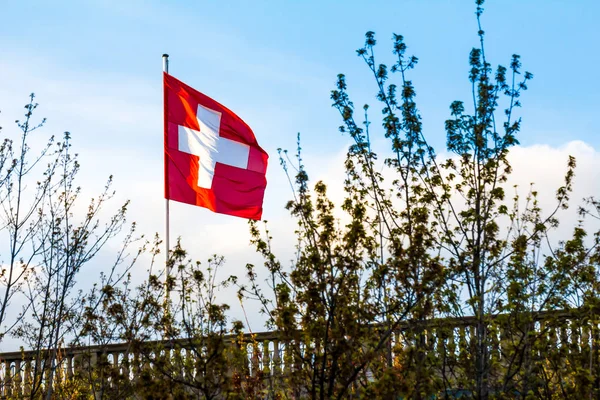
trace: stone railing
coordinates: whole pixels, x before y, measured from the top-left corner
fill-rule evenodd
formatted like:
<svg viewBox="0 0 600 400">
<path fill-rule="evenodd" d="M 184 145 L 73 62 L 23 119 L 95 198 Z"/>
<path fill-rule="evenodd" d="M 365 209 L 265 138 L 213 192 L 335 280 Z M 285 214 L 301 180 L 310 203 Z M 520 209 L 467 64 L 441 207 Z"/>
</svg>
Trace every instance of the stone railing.
<svg viewBox="0 0 600 400">
<path fill-rule="evenodd" d="M 164 351 L 179 351 L 189 346 L 189 340 L 182 339 L 177 341 L 156 341 L 146 342 L 136 348 L 130 343 L 124 343 L 62 348 L 58 350 L 55 359 L 52 379 L 55 384 L 62 382 L 67 378 L 73 377 L 77 372 L 86 371 L 101 360 L 119 369 L 119 373 L 128 376 L 132 380 L 139 375 L 140 371 L 151 366 L 153 357 L 164 355 Z M 49 358 L 51 354 L 47 351 L 19 351 L 15 352 L 0 353 L 0 399 L 30 395 L 34 385 L 43 385 L 47 382 L 50 371 L 44 364 Z M 259 370 L 283 373 L 291 369 L 290 365 L 285 365 L 284 356 L 289 344 L 281 341 L 277 332 L 264 332 L 255 334 L 246 334 L 242 338 L 232 335 L 228 335 L 224 337 L 225 346 L 241 342 L 247 344 L 246 353 L 248 357 L 247 371 L 255 375 Z"/>
<path fill-rule="evenodd" d="M 420 334 L 427 352 L 443 358 L 451 365 L 472 348 L 475 338 L 476 321 L 474 317 L 434 319 L 420 322 L 403 322 L 390 338 L 391 348 L 398 348 L 415 342 L 415 332 Z M 119 373 L 132 379 L 151 364 L 152 356 L 148 357 L 148 352 L 143 356 L 128 343 L 120 343 L 101 346 L 75 347 L 60 349 L 56 355 L 56 367 L 53 371 L 53 383 L 61 382 L 101 360 L 118 369 Z M 556 348 L 569 352 L 591 354 L 597 352 L 599 325 L 588 322 L 583 323 L 573 313 L 565 311 L 536 313 L 532 323 L 533 329 L 555 344 Z M 277 332 L 264 332 L 245 336 L 241 340 L 246 345 L 247 365 L 247 374 L 256 375 L 259 371 L 266 376 L 274 376 L 288 373 L 299 367 L 291 356 L 299 348 L 299 344 L 281 339 Z M 33 383 L 43 386 L 48 378 L 49 369 L 44 366 L 47 353 L 33 351 L 20 351 L 0 354 L 0 398 L 26 396 L 31 393 Z M 502 321 L 495 325 L 501 329 L 489 332 L 491 339 L 490 357 L 501 358 L 505 351 L 504 347 L 509 345 L 506 339 L 506 333 L 502 331 Z M 176 342 L 149 342 L 142 344 L 146 349 L 159 348 L 163 356 L 165 351 L 171 351 L 175 348 L 185 349 L 187 340 Z M 233 336 L 225 336 L 225 343 L 240 343 L 240 338 Z M 558 322 L 548 326 L 548 321 Z"/>
</svg>

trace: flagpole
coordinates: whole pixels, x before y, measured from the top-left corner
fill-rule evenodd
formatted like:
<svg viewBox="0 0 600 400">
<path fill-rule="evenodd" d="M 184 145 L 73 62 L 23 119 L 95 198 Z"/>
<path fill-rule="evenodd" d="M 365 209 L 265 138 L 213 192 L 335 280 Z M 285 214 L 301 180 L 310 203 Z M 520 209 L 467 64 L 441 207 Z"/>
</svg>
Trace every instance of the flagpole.
<svg viewBox="0 0 600 400">
<path fill-rule="evenodd" d="M 168 190 L 167 181 L 168 177 L 167 172 L 167 164 L 168 162 L 166 148 L 164 153 L 165 183 L 165 232 L 165 245 L 166 249 L 165 256 L 165 272 L 166 270 L 165 282 L 166 282 L 171 273 L 171 268 L 169 264 L 170 238 L 170 222 L 169 197 L 167 191 Z M 167 96 L 166 87 L 164 87 L 164 131 L 165 139 L 164 145 L 167 145 Z M 168 74 L 169 70 L 168 69 L 169 65 L 168 54 L 162 54 L 163 66 L 163 72 Z"/>
</svg>

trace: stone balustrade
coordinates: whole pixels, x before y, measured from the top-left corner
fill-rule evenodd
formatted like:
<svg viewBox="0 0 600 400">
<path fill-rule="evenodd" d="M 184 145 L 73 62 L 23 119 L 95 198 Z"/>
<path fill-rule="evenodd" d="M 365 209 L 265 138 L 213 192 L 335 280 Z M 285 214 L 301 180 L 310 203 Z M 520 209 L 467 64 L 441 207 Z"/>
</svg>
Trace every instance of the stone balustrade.
<svg viewBox="0 0 600 400">
<path fill-rule="evenodd" d="M 119 373 L 133 379 L 145 368 L 151 368 L 153 357 L 175 356 L 176 351 L 179 357 L 186 357 L 186 340 L 174 342 L 163 341 L 144 343 L 145 348 L 160 354 L 148 355 L 147 350 L 142 357 L 139 350 L 135 351 L 130 343 L 109 344 L 103 346 L 71 347 L 59 349 L 56 354 L 56 366 L 52 382 L 60 382 L 75 375 L 78 370 L 85 370 L 86 366 L 95 365 L 101 360 L 118 369 Z M 419 334 L 424 343 L 426 351 L 446 360 L 445 364 L 451 365 L 471 351 L 475 335 L 476 319 L 472 317 L 435 319 L 419 322 L 403 322 L 390 338 L 391 348 L 396 350 L 415 342 L 415 333 Z M 278 332 L 263 332 L 255 334 L 247 334 L 243 337 L 225 336 L 225 342 L 231 345 L 242 342 L 246 344 L 247 372 L 254 376 L 260 371 L 263 376 L 274 376 L 288 373 L 299 367 L 293 356 L 303 345 L 282 339 Z M 597 350 L 599 327 L 597 323 L 582 322 L 572 312 L 562 311 L 536 313 L 530 323 L 534 330 L 564 352 L 579 352 L 592 355 Z M 48 359 L 49 352 L 19 351 L 0 354 L 0 398 L 27 395 L 32 391 L 32 383 L 44 385 L 51 371 L 44 364 Z M 491 348 L 490 357 L 500 359 L 506 352 L 504 347 L 511 345 L 500 323 L 494 323 L 495 328 L 489 331 Z M 547 325 L 549 320 L 561 322 Z"/>
</svg>

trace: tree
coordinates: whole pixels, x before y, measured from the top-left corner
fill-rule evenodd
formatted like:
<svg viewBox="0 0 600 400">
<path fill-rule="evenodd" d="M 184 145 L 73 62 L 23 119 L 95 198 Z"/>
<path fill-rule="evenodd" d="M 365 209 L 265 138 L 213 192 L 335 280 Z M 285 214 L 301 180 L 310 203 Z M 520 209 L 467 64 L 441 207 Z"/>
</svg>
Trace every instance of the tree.
<svg viewBox="0 0 600 400">
<path fill-rule="evenodd" d="M 81 327 L 84 306 L 95 308 L 101 303 L 104 293 L 87 298 L 96 300 L 94 304 L 86 304 L 84 299 L 88 295 L 77 289 L 77 278 L 82 270 L 98 253 L 108 241 L 116 237 L 125 225 L 126 203 L 104 224 L 99 214 L 113 195 L 110 178 L 103 192 L 96 199 L 92 199 L 83 218 L 76 213 L 81 189 L 76 186 L 75 180 L 79 167 L 77 156 L 70 153 L 70 134 L 66 131 L 63 142 L 55 142 L 52 136 L 37 156 L 31 156 L 30 134 L 44 125 L 45 120 L 36 125 L 32 121 L 36 106 L 33 93 L 26 107 L 25 122 L 16 122 L 21 131 L 19 148 L 15 151 L 12 140 L 6 139 L 0 151 L 0 200 L 5 221 L 3 227 L 8 235 L 9 261 L 2 275 L 4 293 L 0 305 L 0 322 L 5 322 L 8 308 L 15 297 L 24 305 L 22 312 L 12 318 L 4 333 L 10 333 L 22 340 L 27 347 L 37 353 L 35 359 L 23 363 L 24 369 L 31 370 L 30 383 L 30 398 L 53 398 L 55 376 L 62 362 L 59 350 L 71 341 L 76 343 Z M 99 278 L 104 285 L 113 285 L 119 281 L 131 266 L 119 270 L 126 258 L 128 250 L 134 239 L 134 223 L 113 265 L 107 267 Z M 35 182 L 35 176 L 38 172 L 40 176 Z"/>
<path fill-rule="evenodd" d="M 98 308 L 87 307 L 85 328 L 81 336 L 89 338 L 91 343 L 104 347 L 115 342 L 127 343 L 127 353 L 133 355 L 133 361 L 125 358 L 117 363 L 105 360 L 89 366 L 81 378 L 97 398 L 140 396 L 163 398 L 242 399 L 260 398 L 264 387 L 261 374 L 252 374 L 248 362 L 250 348 L 255 349 L 257 344 L 243 336 L 243 323 L 226 317 L 230 305 L 216 301 L 218 291 L 236 282 L 236 276 L 229 276 L 219 281 L 217 276 L 224 263 L 224 257 L 214 256 L 205 264 L 191 262 L 178 242 L 170 253 L 169 264 L 172 275 L 165 281 L 162 273 L 152 273 L 156 258 L 152 262 L 148 279 L 137 288 L 131 288 L 129 280 L 114 286 L 104 286 L 103 291 L 107 292 Z M 155 256 L 159 254 L 160 239 L 156 237 L 150 252 Z"/>
<path fill-rule="evenodd" d="M 457 388 L 477 399 L 517 395 L 543 398 L 560 390 L 566 396 L 590 392 L 587 378 L 576 371 L 585 364 L 572 358 L 574 376 L 557 372 L 565 359 L 548 337 L 556 330 L 578 329 L 551 311 L 596 303 L 598 233 L 590 243 L 582 221 L 569 239 L 554 245 L 549 235 L 558 225 L 558 212 L 568 208 L 576 160 L 568 159 L 564 183 L 556 192 L 556 207 L 546 214 L 540 209 L 534 187 L 525 198 L 507 198 L 506 185 L 512 169 L 507 155 L 517 143 L 522 120 L 517 116 L 521 97 L 533 75 L 522 71 L 520 56 L 513 55 L 508 69 L 500 65 L 494 70 L 486 57 L 482 24 L 483 0 L 475 1 L 479 44 L 469 53 L 469 80 L 473 97 L 470 107 L 460 100 L 452 103 L 446 124 L 448 160 L 439 157 L 423 132 L 415 90 L 408 76 L 419 60 L 406 54 L 407 47 L 401 34 L 393 37 L 395 61 L 391 68 L 376 62 L 374 32 L 367 32 L 365 45 L 357 51 L 373 75 L 381 108 L 383 135 L 389 140 L 390 150 L 381 164 L 370 146 L 373 133 L 366 104 L 363 123 L 357 122 L 356 110 L 348 94 L 346 78 L 341 74 L 331 97 L 344 122 L 339 130 L 353 139 L 346 161 L 345 200 L 341 206 L 344 216 L 339 218 L 322 182 L 317 182 L 312 193 L 298 144 L 294 199 L 287 206 L 297 221 L 298 253 L 289 270 L 283 267 L 271 250 L 269 233 L 251 224 L 254 245 L 264 257 L 272 296 L 263 293 L 255 266 L 249 266 L 250 285 L 241 291 L 261 302 L 270 327 L 279 330 L 289 342 L 304 344 L 295 347 L 294 358 L 301 372 L 288 376 L 288 391 L 312 398 L 344 398 L 354 391 L 368 397 L 386 398 L 399 394 L 419 400 L 432 395 L 452 396 Z M 427 327 L 428 319 L 447 316 L 470 319 L 457 338 L 454 326 Z M 279 154 L 284 170 L 290 171 L 286 151 Z M 432 329 L 436 329 L 438 353 L 433 357 Z M 577 393 L 559 387 L 565 385 L 580 385 Z M 571 271 L 586 271 L 573 280 Z M 590 318 L 596 318 L 597 308 L 590 308 Z M 399 76 L 400 84 L 392 83 L 392 76 Z M 592 200 L 590 212 L 598 204 Z M 457 339 L 461 354 L 456 354 Z"/>
<path fill-rule="evenodd" d="M 41 219 L 37 213 L 37 209 L 44 199 L 51 186 L 51 179 L 57 166 L 57 155 L 51 151 L 54 140 L 52 136 L 37 155 L 31 156 L 31 149 L 29 143 L 31 134 L 45 124 L 45 118 L 36 124 L 33 119 L 33 113 L 39 104 L 34 102 L 35 96 L 31 93 L 29 102 L 25 106 L 25 118 L 23 122 L 17 120 L 16 124 L 21 132 L 17 141 L 6 137 L 0 147 L 0 202 L 2 210 L 2 232 L 7 235 L 8 246 L 7 259 L 3 266 L 1 273 L 2 293 L 0 297 L 0 325 L 6 322 L 8 308 L 15 294 L 19 292 L 25 279 L 32 273 L 31 264 L 35 257 L 41 252 L 41 248 L 35 246 L 29 247 L 30 242 L 40 229 Z M 0 336 L 0 340 L 15 327 L 21 319 L 23 315 L 18 315 L 3 330 Z M 27 187 L 27 179 L 34 174 L 39 173 L 41 168 L 41 175 L 33 179 L 36 183 Z"/>
</svg>

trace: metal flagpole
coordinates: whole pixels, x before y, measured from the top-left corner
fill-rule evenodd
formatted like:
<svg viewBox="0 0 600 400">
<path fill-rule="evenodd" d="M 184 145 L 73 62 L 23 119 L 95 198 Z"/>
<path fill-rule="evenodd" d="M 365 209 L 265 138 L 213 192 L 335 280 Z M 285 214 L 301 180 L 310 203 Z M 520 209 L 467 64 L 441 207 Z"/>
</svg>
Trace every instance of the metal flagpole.
<svg viewBox="0 0 600 400">
<path fill-rule="evenodd" d="M 171 268 L 169 264 L 170 238 L 169 202 L 167 181 L 168 177 L 167 172 L 167 165 L 168 161 L 167 157 L 166 148 L 165 149 L 164 155 L 165 183 L 165 200 L 165 227 L 166 231 L 165 238 L 165 244 L 166 248 L 165 259 L 166 271 L 165 282 L 166 282 L 171 272 Z M 164 144 L 165 148 L 167 144 L 167 90 L 164 86 Z M 163 64 L 163 72 L 168 74 L 168 69 L 169 65 L 168 54 L 162 54 Z"/>
</svg>

